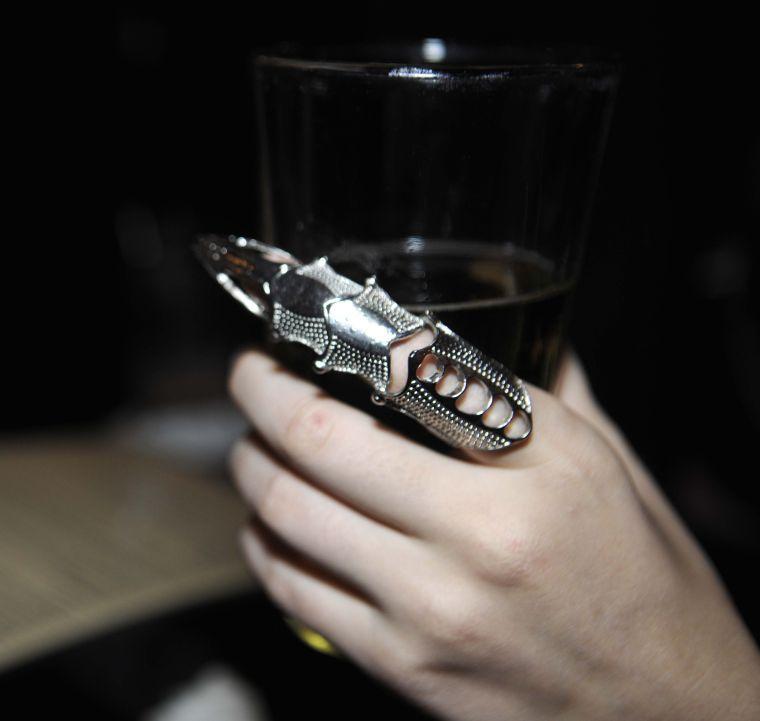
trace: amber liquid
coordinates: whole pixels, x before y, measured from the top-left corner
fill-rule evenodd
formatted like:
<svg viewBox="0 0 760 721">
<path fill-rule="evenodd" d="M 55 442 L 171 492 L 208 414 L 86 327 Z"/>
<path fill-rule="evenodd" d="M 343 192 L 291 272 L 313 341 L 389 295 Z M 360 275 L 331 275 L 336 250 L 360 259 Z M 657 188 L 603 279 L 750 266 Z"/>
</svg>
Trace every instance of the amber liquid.
<svg viewBox="0 0 760 721">
<path fill-rule="evenodd" d="M 336 270 L 360 281 L 370 275 L 376 275 L 379 283 L 395 300 L 414 312 L 430 311 L 457 333 L 505 365 L 522 378 L 545 388 L 552 388 L 562 347 L 574 281 L 557 281 L 554 264 L 537 254 L 508 246 L 462 241 L 405 241 L 356 246 L 349 250 L 333 252 L 328 258 Z"/>
</svg>

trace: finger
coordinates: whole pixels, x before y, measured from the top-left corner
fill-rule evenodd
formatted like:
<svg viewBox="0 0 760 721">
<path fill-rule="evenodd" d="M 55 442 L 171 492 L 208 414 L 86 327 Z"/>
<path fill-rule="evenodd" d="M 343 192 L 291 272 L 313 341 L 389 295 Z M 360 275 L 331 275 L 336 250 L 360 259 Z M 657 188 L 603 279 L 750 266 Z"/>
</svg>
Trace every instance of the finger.
<svg viewBox="0 0 760 721">
<path fill-rule="evenodd" d="M 465 449 L 463 455 L 485 465 L 511 469 L 515 471 L 540 467 L 557 458 L 558 453 L 565 452 L 566 447 L 573 444 L 579 431 L 577 417 L 553 395 L 531 384 L 527 384 L 532 408 L 531 420 L 532 430 L 530 435 L 526 440 L 517 442 L 503 451 L 480 451 Z"/>
<path fill-rule="evenodd" d="M 377 609 L 348 589 L 317 575 L 281 546 L 262 528 L 253 522 L 241 532 L 241 545 L 247 562 L 272 600 L 286 612 L 327 638 L 337 647 L 358 660 L 366 658 L 371 651 L 374 639 L 382 635 L 383 617 Z"/>
<path fill-rule="evenodd" d="M 412 535 L 435 535 L 448 523 L 453 503 L 482 472 L 477 466 L 445 456 L 408 440 L 384 427 L 368 415 L 326 396 L 315 386 L 286 371 L 272 359 L 258 352 L 249 352 L 238 358 L 230 379 L 231 393 L 261 437 L 305 478 L 370 516 Z"/>
<path fill-rule="evenodd" d="M 292 548 L 313 560 L 332 574 L 352 584 L 382 605 L 392 605 L 393 596 L 399 593 L 399 569 L 413 567 L 424 561 L 420 542 L 368 517 L 298 477 L 250 439 L 240 440 L 233 450 L 232 459 L 233 476 L 241 493 L 256 512 L 258 519 Z"/>
</svg>

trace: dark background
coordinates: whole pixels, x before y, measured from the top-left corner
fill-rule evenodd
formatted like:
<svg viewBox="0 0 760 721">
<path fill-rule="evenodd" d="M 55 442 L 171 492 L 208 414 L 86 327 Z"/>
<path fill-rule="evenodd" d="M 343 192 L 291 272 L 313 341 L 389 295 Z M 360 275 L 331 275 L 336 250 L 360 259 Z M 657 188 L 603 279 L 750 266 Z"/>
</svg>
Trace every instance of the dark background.
<svg viewBox="0 0 760 721">
<path fill-rule="evenodd" d="M 87 88 L 73 89 L 70 77 L 52 64 L 50 100 L 36 98 L 46 113 L 39 138 L 46 164 L 28 212 L 39 230 L 35 242 L 16 247 L 4 266 L 27 270 L 5 313 L 18 352 L 11 354 L 2 422 L 6 434 L 96 428 L 122 410 L 211 398 L 223 393 L 227 357 L 251 336 L 250 320 L 230 311 L 229 301 L 207 280 L 187 250 L 194 233 L 205 230 L 256 235 L 259 220 L 255 110 L 247 61 L 253 49 L 283 39 L 369 39 L 437 36 L 510 42 L 589 43 L 620 50 L 626 66 L 603 164 L 584 271 L 576 299 L 570 338 L 586 365 L 599 399 L 625 431 L 717 566 L 753 634 L 760 635 L 760 596 L 754 586 L 760 546 L 760 488 L 756 450 L 760 427 L 760 354 L 758 289 L 760 222 L 760 151 L 757 44 L 742 18 L 688 24 L 638 12 L 605 17 L 517 18 L 502 25 L 471 9 L 467 16 L 421 20 L 386 10 L 331 17 L 286 9 L 234 11 L 119 8 L 113 24 L 89 31 L 70 46 Z"/>
</svg>

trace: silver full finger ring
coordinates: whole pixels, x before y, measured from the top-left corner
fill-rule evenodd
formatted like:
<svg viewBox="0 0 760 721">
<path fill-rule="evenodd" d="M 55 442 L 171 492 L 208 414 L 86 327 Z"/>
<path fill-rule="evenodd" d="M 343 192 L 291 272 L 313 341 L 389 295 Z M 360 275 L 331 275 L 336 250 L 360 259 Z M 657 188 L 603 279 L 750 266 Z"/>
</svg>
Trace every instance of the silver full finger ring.
<svg viewBox="0 0 760 721">
<path fill-rule="evenodd" d="M 255 240 L 238 237 L 202 236 L 194 246 L 198 258 L 220 285 L 253 314 L 267 321 L 275 339 L 303 344 L 318 354 L 313 367 L 318 372 L 336 371 L 356 375 L 372 387 L 372 400 L 411 417 L 429 431 L 453 447 L 482 450 L 500 450 L 528 439 L 532 430 L 532 404 L 524 382 L 497 361 L 477 349 L 429 313 L 413 314 L 394 301 L 371 277 L 363 285 L 333 270 L 324 256 L 305 265 L 284 250 Z M 391 358 L 393 345 L 416 336 L 429 340 L 409 353 L 404 383 L 398 388 L 394 387 Z"/>
</svg>

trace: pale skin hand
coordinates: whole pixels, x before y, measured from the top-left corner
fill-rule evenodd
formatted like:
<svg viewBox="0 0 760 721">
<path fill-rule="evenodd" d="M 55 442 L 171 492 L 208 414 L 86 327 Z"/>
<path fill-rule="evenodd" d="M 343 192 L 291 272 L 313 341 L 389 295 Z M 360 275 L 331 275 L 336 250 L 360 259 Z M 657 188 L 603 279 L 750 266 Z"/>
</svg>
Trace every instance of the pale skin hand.
<svg viewBox="0 0 760 721">
<path fill-rule="evenodd" d="M 262 353 L 248 352 L 237 359 L 230 378 L 231 393 L 249 419 L 258 440 L 241 440 L 232 453 L 233 476 L 255 515 L 241 537 L 246 558 L 268 593 L 288 613 L 324 634 L 360 666 L 439 718 L 460 721 L 564 719 L 686 719 L 760 719 L 760 656 L 707 560 L 664 499 L 652 478 L 596 404 L 578 362 L 566 358 L 556 397 L 531 386 L 535 429 L 528 443 L 508 451 L 447 457 L 413 443 L 382 426 L 366 414 L 323 395 L 314 385 L 293 376 Z"/>
</svg>

